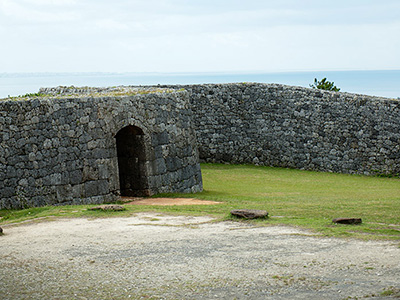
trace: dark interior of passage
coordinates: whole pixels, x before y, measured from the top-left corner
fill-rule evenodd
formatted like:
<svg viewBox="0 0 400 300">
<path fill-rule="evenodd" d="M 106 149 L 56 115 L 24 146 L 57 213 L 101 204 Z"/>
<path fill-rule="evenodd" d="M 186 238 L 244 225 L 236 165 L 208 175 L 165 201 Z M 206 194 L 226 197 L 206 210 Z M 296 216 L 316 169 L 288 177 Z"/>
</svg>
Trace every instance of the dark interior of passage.
<svg viewBox="0 0 400 300">
<path fill-rule="evenodd" d="M 149 194 L 148 185 L 146 165 L 146 153 L 143 130 L 138 127 L 130 125 L 121 129 L 116 136 L 116 140 L 119 172 L 120 188 L 121 196 L 145 196 Z"/>
</svg>

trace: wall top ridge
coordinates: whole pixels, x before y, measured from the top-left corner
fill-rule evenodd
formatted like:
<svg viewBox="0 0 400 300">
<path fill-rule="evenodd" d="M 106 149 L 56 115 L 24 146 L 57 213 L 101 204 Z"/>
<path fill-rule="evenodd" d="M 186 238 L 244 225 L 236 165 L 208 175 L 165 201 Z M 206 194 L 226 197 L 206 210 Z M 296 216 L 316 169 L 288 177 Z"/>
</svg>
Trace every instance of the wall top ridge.
<svg viewBox="0 0 400 300">
<path fill-rule="evenodd" d="M 300 92 L 301 94 L 310 95 L 314 96 L 318 98 L 330 98 L 335 95 L 351 99 L 356 99 L 360 98 L 367 99 L 382 101 L 391 101 L 395 102 L 400 103 L 400 99 L 391 98 L 379 96 L 370 95 L 340 91 L 338 92 L 318 89 L 314 89 L 310 87 L 296 86 L 274 83 L 243 82 L 239 82 L 235 83 L 216 83 L 194 84 L 161 85 L 157 85 L 157 87 L 165 88 L 186 89 L 188 90 L 204 88 L 210 89 L 225 88 L 242 88 L 244 89 L 249 88 L 272 89 L 276 89 L 280 91 L 287 91 Z"/>
<path fill-rule="evenodd" d="M 41 88 L 38 93 L 30 93 L 23 95 L 4 98 L 0 100 L 1 102 L 16 101 L 20 101 L 43 100 L 41 99 L 50 100 L 71 99 L 86 98 L 125 97 L 145 95 L 156 94 L 172 94 L 187 93 L 186 91 L 177 89 L 148 86 L 149 87 L 131 86 L 105 87 L 79 87 L 71 86 L 67 87 L 63 86 L 57 86 L 59 87 Z"/>
<path fill-rule="evenodd" d="M 27 94 L 19 96 L 0 99 L 0 103 L 10 101 L 23 101 L 39 99 L 47 99 L 52 100 L 86 98 L 123 97 L 152 94 L 191 93 L 195 90 L 197 91 L 203 88 L 209 90 L 218 90 L 222 93 L 232 89 L 247 90 L 263 90 L 278 91 L 286 93 L 295 93 L 295 98 L 310 97 L 321 98 L 321 100 L 329 100 L 333 98 L 338 98 L 350 102 L 361 100 L 368 100 L 380 102 L 400 103 L 399 99 L 345 92 L 338 92 L 314 89 L 308 87 L 294 86 L 275 83 L 239 82 L 235 83 L 216 83 L 194 84 L 159 85 L 127 86 L 101 87 L 86 87 L 64 86 L 40 88 L 38 93 Z"/>
</svg>

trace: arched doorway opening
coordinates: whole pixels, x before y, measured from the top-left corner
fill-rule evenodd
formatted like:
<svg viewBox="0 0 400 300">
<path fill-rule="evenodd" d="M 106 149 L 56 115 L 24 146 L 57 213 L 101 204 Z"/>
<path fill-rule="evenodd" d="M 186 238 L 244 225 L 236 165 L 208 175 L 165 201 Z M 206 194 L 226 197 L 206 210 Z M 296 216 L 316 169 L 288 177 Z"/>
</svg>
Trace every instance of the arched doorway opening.
<svg viewBox="0 0 400 300">
<path fill-rule="evenodd" d="M 117 149 L 119 174 L 120 188 L 121 196 L 145 196 L 149 194 L 147 173 L 146 164 L 146 155 L 145 138 L 143 130 L 141 128 L 130 125 L 123 128 L 115 135 Z"/>
</svg>

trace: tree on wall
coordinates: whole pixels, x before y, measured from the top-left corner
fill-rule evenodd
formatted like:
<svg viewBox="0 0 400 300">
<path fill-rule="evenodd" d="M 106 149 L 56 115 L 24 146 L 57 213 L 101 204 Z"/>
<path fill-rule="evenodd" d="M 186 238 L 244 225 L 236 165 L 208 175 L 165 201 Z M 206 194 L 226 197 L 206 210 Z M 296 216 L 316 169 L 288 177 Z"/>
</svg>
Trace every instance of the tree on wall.
<svg viewBox="0 0 400 300">
<path fill-rule="evenodd" d="M 310 84 L 310 88 L 311 87 L 315 89 L 319 89 L 333 91 L 340 91 L 340 88 L 336 87 L 333 82 L 328 81 L 327 78 L 323 78 L 322 80 L 318 81 L 316 77 L 314 80 L 314 84 Z"/>
</svg>

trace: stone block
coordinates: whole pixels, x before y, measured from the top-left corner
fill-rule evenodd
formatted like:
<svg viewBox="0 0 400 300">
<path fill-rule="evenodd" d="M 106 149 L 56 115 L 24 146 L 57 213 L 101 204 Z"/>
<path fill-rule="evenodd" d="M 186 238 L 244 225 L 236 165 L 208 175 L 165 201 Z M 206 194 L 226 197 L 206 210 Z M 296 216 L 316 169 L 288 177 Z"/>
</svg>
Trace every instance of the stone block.
<svg viewBox="0 0 400 300">
<path fill-rule="evenodd" d="M 176 171 L 177 169 L 176 158 L 174 157 L 168 157 L 165 159 L 167 171 L 172 172 Z"/>
<path fill-rule="evenodd" d="M 84 183 L 84 187 L 85 197 L 89 197 L 96 196 L 99 194 L 99 185 L 98 181 L 89 181 Z"/>
<path fill-rule="evenodd" d="M 57 185 L 61 184 L 61 175 L 60 173 L 56 173 L 45 177 L 43 180 L 44 185 L 54 186 Z"/>
<path fill-rule="evenodd" d="M 79 199 L 85 197 L 85 185 L 83 184 L 79 184 L 77 185 L 73 185 L 71 190 L 72 196 L 75 199 Z"/>
<path fill-rule="evenodd" d="M 109 183 L 107 180 L 98 180 L 97 182 L 97 186 L 98 194 L 101 195 L 105 195 L 109 193 L 110 192 Z"/>
<path fill-rule="evenodd" d="M 262 218 L 267 218 L 268 216 L 268 212 L 264 210 L 243 209 L 242 209 L 238 209 L 240 210 L 233 210 L 231 211 L 231 215 L 241 218 L 249 219 Z"/>
<path fill-rule="evenodd" d="M 111 176 L 108 168 L 108 165 L 104 164 L 100 164 L 98 165 L 99 179 L 107 179 Z"/>
<path fill-rule="evenodd" d="M 15 193 L 15 188 L 11 187 L 6 187 L 0 190 L 0 198 L 9 198 L 13 196 L 15 196 L 16 192 Z"/>
<path fill-rule="evenodd" d="M 165 165 L 165 160 L 162 158 L 158 159 L 156 159 L 153 163 L 153 167 L 155 171 L 156 174 L 164 174 L 167 170 L 166 163 Z"/>
<path fill-rule="evenodd" d="M 336 218 L 332 220 L 333 223 L 342 224 L 348 224 L 353 225 L 360 224 L 362 223 L 362 219 L 360 218 Z"/>
<path fill-rule="evenodd" d="M 59 185 L 61 186 L 57 186 L 56 191 L 57 198 L 57 202 L 60 203 L 71 201 L 73 198 L 72 190 L 72 186 L 70 185 Z"/>
<path fill-rule="evenodd" d="M 127 209 L 124 206 L 120 205 L 110 204 L 112 205 L 102 205 L 89 208 L 89 210 L 93 210 L 110 211 L 122 211 Z"/>
<path fill-rule="evenodd" d="M 91 165 L 87 164 L 83 167 L 82 177 L 82 181 L 84 182 L 93 180 L 97 180 L 99 178 L 99 174 L 98 169 L 94 169 Z"/>
<path fill-rule="evenodd" d="M 169 136 L 167 132 L 165 131 L 163 132 L 158 135 L 158 144 L 160 145 L 164 145 L 169 143 Z"/>
<path fill-rule="evenodd" d="M 82 179 L 83 179 L 82 175 L 82 171 L 80 170 L 76 170 L 69 173 L 69 183 L 73 185 L 77 184 L 82 183 Z"/>
</svg>

